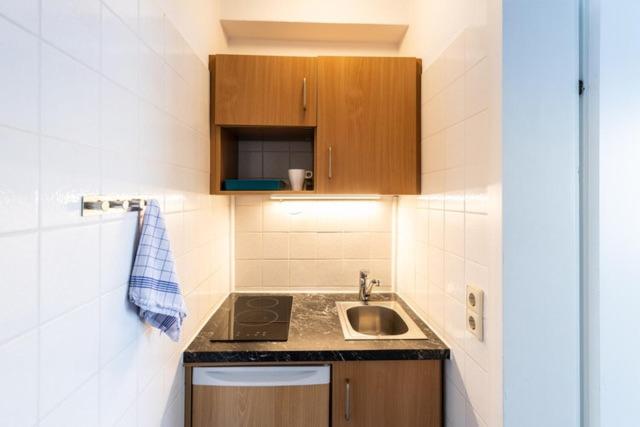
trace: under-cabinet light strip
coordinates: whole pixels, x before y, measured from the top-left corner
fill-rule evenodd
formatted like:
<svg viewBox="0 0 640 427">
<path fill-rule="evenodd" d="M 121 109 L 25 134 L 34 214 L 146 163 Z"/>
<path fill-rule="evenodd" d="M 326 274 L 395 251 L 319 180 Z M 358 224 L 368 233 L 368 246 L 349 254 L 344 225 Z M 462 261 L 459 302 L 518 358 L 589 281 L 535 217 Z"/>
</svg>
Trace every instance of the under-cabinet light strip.
<svg viewBox="0 0 640 427">
<path fill-rule="evenodd" d="M 286 201 L 313 200 L 380 200 L 382 196 L 378 195 L 285 195 L 271 194 L 270 198 L 271 200 Z"/>
</svg>

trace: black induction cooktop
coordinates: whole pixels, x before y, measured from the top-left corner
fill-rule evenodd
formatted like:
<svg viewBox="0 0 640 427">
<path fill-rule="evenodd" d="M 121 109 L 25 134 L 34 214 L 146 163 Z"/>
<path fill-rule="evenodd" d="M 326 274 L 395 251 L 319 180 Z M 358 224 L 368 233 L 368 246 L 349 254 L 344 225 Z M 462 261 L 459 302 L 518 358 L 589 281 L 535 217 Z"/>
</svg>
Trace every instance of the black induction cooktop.
<svg viewBox="0 0 640 427">
<path fill-rule="evenodd" d="M 210 341 L 216 342 L 221 341 L 287 341 L 288 337 L 293 296 L 281 295 L 241 295 L 234 298 L 230 305 L 226 322 L 217 329 Z"/>
</svg>

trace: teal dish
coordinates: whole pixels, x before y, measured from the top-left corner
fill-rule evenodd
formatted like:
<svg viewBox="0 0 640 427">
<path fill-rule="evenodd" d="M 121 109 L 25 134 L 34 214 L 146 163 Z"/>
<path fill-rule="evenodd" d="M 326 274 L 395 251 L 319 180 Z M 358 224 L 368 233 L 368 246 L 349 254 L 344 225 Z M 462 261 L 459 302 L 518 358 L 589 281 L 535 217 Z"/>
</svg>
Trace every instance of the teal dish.
<svg viewBox="0 0 640 427">
<path fill-rule="evenodd" d="M 284 189 L 284 183 L 282 180 L 272 179 L 226 179 L 223 184 L 224 190 L 231 191 L 276 191 Z"/>
</svg>

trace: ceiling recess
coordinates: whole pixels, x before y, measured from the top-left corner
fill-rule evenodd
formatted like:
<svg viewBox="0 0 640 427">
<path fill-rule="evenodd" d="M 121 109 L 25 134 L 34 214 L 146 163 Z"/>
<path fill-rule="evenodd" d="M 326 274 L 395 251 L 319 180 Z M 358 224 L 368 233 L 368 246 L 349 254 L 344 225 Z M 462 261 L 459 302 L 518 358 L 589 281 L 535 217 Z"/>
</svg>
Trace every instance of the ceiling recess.
<svg viewBox="0 0 640 427">
<path fill-rule="evenodd" d="M 401 42 L 409 25 L 392 24 L 346 23 L 293 22 L 233 20 L 220 20 L 223 29 L 227 37 L 231 39 L 274 40 L 314 42 L 391 44 L 397 45 Z"/>
</svg>

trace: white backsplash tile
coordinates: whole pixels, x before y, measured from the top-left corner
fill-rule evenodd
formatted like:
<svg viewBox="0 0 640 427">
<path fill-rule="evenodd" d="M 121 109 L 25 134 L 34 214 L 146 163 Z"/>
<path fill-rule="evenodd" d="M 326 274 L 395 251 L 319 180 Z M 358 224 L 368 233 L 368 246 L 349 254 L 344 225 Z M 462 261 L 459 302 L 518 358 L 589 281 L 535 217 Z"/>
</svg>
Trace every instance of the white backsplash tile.
<svg viewBox="0 0 640 427">
<path fill-rule="evenodd" d="M 371 277 L 383 280 L 385 290 L 393 288 L 391 273 L 392 241 L 392 198 L 374 202 L 344 201 L 273 201 L 264 197 L 238 196 L 236 200 L 236 286 L 244 288 L 292 288 L 310 290 L 317 288 L 337 288 L 357 290 L 358 271 L 363 269 L 370 270 Z M 275 266 L 281 266 L 282 272 L 275 271 Z M 251 145 L 244 144 L 246 150 L 253 149 Z M 267 260 L 279 260 L 272 263 Z"/>
</svg>

